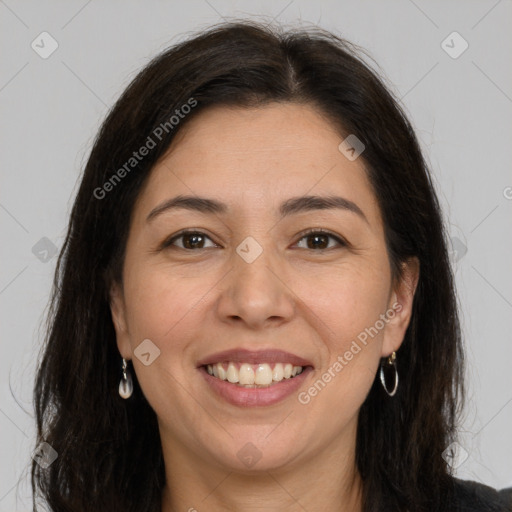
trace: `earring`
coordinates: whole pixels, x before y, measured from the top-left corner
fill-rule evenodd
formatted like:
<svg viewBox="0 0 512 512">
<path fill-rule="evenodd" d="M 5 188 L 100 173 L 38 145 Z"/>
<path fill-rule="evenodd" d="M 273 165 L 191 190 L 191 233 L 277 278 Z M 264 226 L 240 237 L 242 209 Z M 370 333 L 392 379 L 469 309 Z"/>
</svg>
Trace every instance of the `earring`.
<svg viewBox="0 0 512 512">
<path fill-rule="evenodd" d="M 131 374 L 127 368 L 127 362 L 123 357 L 122 370 L 123 376 L 119 384 L 119 394 L 123 399 L 127 399 L 132 395 L 133 391 L 133 384 Z"/>
<path fill-rule="evenodd" d="M 386 362 L 381 361 L 380 372 L 380 379 L 383 387 L 386 392 L 389 396 L 394 396 L 396 392 L 398 385 L 398 373 L 396 365 L 396 352 L 394 352 L 387 358 Z M 390 365 L 394 370 L 394 385 L 392 390 L 390 392 L 387 388 L 386 382 L 384 374 L 384 366 L 385 364 L 389 367 Z"/>
</svg>

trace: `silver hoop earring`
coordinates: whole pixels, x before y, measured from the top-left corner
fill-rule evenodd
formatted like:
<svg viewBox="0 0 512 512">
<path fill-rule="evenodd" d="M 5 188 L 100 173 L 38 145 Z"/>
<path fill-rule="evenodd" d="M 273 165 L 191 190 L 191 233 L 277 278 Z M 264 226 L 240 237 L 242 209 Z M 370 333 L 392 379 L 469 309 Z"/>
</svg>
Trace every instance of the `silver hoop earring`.
<svg viewBox="0 0 512 512">
<path fill-rule="evenodd" d="M 396 365 L 396 352 L 394 352 L 387 358 L 386 362 L 381 361 L 380 372 L 380 379 L 383 387 L 386 392 L 389 396 L 394 396 L 396 392 L 398 385 L 398 373 Z M 384 365 L 386 365 L 393 368 L 394 372 L 394 385 L 391 391 L 388 390 L 384 374 Z"/>
<path fill-rule="evenodd" d="M 122 370 L 123 376 L 120 381 L 119 386 L 119 395 L 124 399 L 128 399 L 132 395 L 133 391 L 133 384 L 131 374 L 127 368 L 127 362 L 123 357 Z"/>
</svg>

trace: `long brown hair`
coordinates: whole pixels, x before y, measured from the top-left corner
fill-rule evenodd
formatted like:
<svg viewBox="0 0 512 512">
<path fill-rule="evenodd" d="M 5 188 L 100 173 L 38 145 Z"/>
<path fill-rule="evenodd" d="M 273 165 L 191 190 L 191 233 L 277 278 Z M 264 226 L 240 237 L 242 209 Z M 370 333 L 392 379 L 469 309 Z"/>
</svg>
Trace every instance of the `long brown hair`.
<svg viewBox="0 0 512 512">
<path fill-rule="evenodd" d="M 463 358 L 456 297 L 441 212 L 432 181 L 413 130 L 399 104 L 356 46 L 321 29 L 283 31 L 248 21 L 220 24 L 171 48 L 154 58 L 134 79 L 110 111 L 97 135 L 72 209 L 67 235 L 56 269 L 46 340 L 43 346 L 34 389 L 38 442 L 46 441 L 59 455 L 46 470 L 33 461 L 32 478 L 35 511 L 37 495 L 55 511 L 111 511 L 159 512 L 165 473 L 156 417 L 133 374 L 135 390 L 131 400 L 123 401 L 117 393 L 121 364 L 110 312 L 108 291 L 113 280 L 121 281 L 124 251 L 134 203 L 152 168 L 169 146 L 176 133 L 199 112 L 210 105 L 254 106 L 272 102 L 292 102 L 313 105 L 339 128 L 340 137 L 353 132 L 365 145 L 364 162 L 382 213 L 388 253 L 394 279 L 400 279 L 401 263 L 413 255 L 419 258 L 421 270 L 410 324 L 398 354 L 399 390 L 392 399 L 385 394 L 377 377 L 359 413 L 356 456 L 364 487 L 364 511 L 369 512 L 384 506 L 389 510 L 440 511 L 450 492 L 449 469 L 441 454 L 453 439 L 456 418 L 463 393 Z M 178 124 L 163 131 L 154 148 L 118 180 L 112 178 L 157 129 L 192 98 L 198 103 Z M 99 192 L 110 179 L 109 193 Z"/>
</svg>

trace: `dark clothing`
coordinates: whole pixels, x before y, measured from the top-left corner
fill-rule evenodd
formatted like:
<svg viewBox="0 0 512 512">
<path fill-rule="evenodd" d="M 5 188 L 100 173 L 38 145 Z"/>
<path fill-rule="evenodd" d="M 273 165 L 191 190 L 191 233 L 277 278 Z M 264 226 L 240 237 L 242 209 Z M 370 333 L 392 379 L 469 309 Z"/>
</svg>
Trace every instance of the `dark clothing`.
<svg viewBox="0 0 512 512">
<path fill-rule="evenodd" d="M 454 478 L 455 488 L 455 503 L 449 508 L 447 508 L 447 512 L 512 512 L 512 487 L 500 490 L 495 489 L 486 485 L 477 482 L 458 479 Z"/>
</svg>

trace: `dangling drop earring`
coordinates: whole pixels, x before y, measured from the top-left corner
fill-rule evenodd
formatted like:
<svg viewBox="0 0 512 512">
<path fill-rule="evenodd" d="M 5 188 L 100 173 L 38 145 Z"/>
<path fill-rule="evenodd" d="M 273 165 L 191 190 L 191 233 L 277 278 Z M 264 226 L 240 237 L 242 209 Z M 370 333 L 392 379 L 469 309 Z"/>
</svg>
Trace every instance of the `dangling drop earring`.
<svg viewBox="0 0 512 512">
<path fill-rule="evenodd" d="M 127 362 L 123 357 L 122 370 L 123 376 L 119 384 L 119 394 L 123 399 L 127 399 L 132 395 L 133 391 L 133 384 L 131 374 L 127 368 Z"/>
<path fill-rule="evenodd" d="M 380 373 L 380 379 L 383 387 L 386 392 L 389 396 L 394 396 L 396 392 L 398 385 L 398 374 L 396 364 L 396 352 L 393 352 L 387 359 L 385 363 L 381 360 Z M 394 385 L 392 390 L 390 392 L 387 388 L 384 373 L 384 364 L 393 367 L 394 371 Z"/>
</svg>

